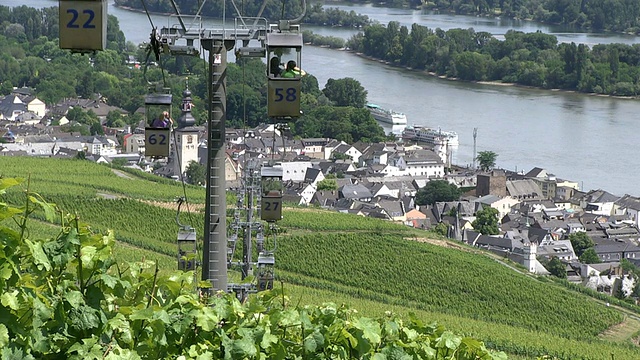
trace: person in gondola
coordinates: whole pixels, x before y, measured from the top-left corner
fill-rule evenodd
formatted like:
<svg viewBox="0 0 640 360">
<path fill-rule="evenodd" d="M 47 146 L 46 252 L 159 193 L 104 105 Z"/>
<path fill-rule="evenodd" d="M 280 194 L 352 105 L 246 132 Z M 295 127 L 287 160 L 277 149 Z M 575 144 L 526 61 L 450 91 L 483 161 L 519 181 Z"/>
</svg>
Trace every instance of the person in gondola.
<svg viewBox="0 0 640 360">
<path fill-rule="evenodd" d="M 298 78 L 305 75 L 306 74 L 302 69 L 298 68 L 296 62 L 292 60 L 291 60 L 287 62 L 287 63 L 285 71 L 282 73 L 282 77 L 285 78 Z"/>
<path fill-rule="evenodd" d="M 283 69 L 282 69 L 279 57 L 277 56 L 273 56 L 270 61 L 270 75 L 274 77 L 279 77 L 281 74 Z"/>
<path fill-rule="evenodd" d="M 170 116 L 168 111 L 163 111 L 162 116 L 161 118 L 157 118 L 152 122 L 151 127 L 156 128 L 170 128 L 173 124 L 173 120 Z"/>
</svg>

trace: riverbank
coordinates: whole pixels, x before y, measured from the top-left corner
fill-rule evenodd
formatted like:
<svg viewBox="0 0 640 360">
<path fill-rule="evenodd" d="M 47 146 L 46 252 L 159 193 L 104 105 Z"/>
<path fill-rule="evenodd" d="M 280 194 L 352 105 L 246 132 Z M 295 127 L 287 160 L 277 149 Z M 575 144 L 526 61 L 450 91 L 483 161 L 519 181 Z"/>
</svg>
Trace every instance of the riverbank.
<svg viewBox="0 0 640 360">
<path fill-rule="evenodd" d="M 634 96 L 623 96 L 603 94 L 593 93 L 587 93 L 574 90 L 571 90 L 555 88 L 551 89 L 513 83 L 507 83 L 499 81 L 476 81 L 464 80 L 457 78 L 444 75 L 438 75 L 437 73 L 424 70 L 418 70 L 408 67 L 394 64 L 390 62 L 367 55 L 360 52 L 344 49 L 333 49 L 336 50 L 340 50 L 352 53 L 362 58 L 380 63 L 390 67 L 399 68 L 418 73 L 438 78 L 443 80 L 456 81 L 479 84 L 484 85 L 497 86 L 516 87 L 526 89 L 531 89 L 576 94 L 590 96 L 603 97 L 626 100 L 635 100 L 640 99 L 640 95 Z"/>
</svg>

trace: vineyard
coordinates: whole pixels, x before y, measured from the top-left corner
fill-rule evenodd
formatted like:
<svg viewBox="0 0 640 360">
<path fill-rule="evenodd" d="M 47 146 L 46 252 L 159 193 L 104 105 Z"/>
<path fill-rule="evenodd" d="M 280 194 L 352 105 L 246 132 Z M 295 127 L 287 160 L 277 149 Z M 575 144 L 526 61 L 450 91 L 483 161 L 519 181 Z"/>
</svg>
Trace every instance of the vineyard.
<svg viewBox="0 0 640 360">
<path fill-rule="evenodd" d="M 559 292 L 554 288 L 525 276 L 516 274 L 511 270 L 485 257 L 444 249 L 436 246 L 406 241 L 397 236 L 322 234 L 318 235 L 288 237 L 279 243 L 279 267 L 284 270 L 354 288 L 370 290 L 399 299 L 400 303 L 415 304 L 425 310 L 509 325 L 536 331 L 542 331 L 572 339 L 587 339 L 595 336 L 614 324 L 621 322 L 623 317 L 616 311 L 567 291 Z"/>
<path fill-rule="evenodd" d="M 552 282 L 543 282 L 516 272 L 476 252 L 461 251 L 411 241 L 415 236 L 425 237 L 428 233 L 380 220 L 307 208 L 289 208 L 284 211 L 277 251 L 277 272 L 293 302 L 301 304 L 331 302 L 348 304 L 368 316 L 379 316 L 390 310 L 406 318 L 412 312 L 428 323 L 435 321 L 458 333 L 472 336 L 484 341 L 490 347 L 528 358 L 549 354 L 562 359 L 612 359 L 640 359 L 640 350 L 629 342 L 615 343 L 600 340 L 597 335 L 623 319 L 622 313 L 589 297 Z M 81 161 L 0 157 L 0 177 L 30 177 L 29 187 L 66 211 L 77 214 L 96 231 L 114 230 L 116 243 L 112 250 L 119 261 L 157 260 L 164 269 L 175 269 L 176 235 L 175 211 L 141 202 L 137 199 L 166 202 L 181 194 L 182 185 L 164 179 L 149 181 L 152 177 L 131 171 L 128 179 L 115 175 L 110 168 Z M 30 226 L 31 235 L 55 236 L 55 226 L 34 220 Z M 181 214 L 181 222 L 193 225 L 202 239 L 203 213 Z M 191 202 L 204 202 L 204 188 L 187 187 Z M 4 198 L 13 203 L 21 200 L 22 190 L 10 190 Z M 118 199 L 104 199 L 102 193 L 116 194 Z"/>
<path fill-rule="evenodd" d="M 54 195 L 75 196 L 83 195 L 92 196 L 102 193 L 118 196 L 123 196 L 143 200 L 174 201 L 176 197 L 183 196 L 183 188 L 181 183 L 158 178 L 158 182 L 152 182 L 142 176 L 133 175 L 143 173 L 132 171 L 125 177 L 116 175 L 108 166 L 95 164 L 85 160 L 57 159 L 52 158 L 43 159 L 32 157 L 0 157 L 0 177 L 13 177 L 30 178 L 31 184 L 30 189 L 46 197 Z M 205 194 L 202 188 L 187 185 L 186 192 L 189 199 L 194 202 L 204 203 Z"/>
</svg>

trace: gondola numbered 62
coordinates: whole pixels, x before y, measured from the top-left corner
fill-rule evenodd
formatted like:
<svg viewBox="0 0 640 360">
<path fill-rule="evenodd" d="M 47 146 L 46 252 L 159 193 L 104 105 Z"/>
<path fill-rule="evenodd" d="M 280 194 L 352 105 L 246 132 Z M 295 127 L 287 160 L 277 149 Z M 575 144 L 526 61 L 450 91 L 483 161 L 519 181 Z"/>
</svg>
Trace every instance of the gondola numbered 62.
<svg viewBox="0 0 640 360">
<path fill-rule="evenodd" d="M 155 121 L 165 110 L 171 115 L 172 94 L 150 94 L 145 96 L 145 122 L 147 125 L 145 128 L 145 156 L 158 157 L 169 157 L 170 151 L 170 146 L 171 124 L 167 124 L 167 126 L 159 127 Z"/>
</svg>

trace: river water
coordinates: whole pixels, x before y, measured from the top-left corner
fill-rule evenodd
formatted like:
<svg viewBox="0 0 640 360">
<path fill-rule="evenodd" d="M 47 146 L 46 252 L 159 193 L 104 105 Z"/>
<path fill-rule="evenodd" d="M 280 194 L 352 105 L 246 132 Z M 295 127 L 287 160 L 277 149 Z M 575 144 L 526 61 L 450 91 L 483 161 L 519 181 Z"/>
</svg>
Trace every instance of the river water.
<svg viewBox="0 0 640 360">
<path fill-rule="evenodd" d="M 536 166 L 544 168 L 561 178 L 579 181 L 585 190 L 601 188 L 618 195 L 629 194 L 640 195 L 640 185 L 637 181 L 640 158 L 636 153 L 640 131 L 640 101 L 508 86 L 488 85 L 451 81 L 387 66 L 378 62 L 365 59 L 348 52 L 315 47 L 304 47 L 302 60 L 303 68 L 318 78 L 321 87 L 331 78 L 351 77 L 359 81 L 368 91 L 368 101 L 406 113 L 409 123 L 456 131 L 459 135 L 460 145 L 453 155 L 453 162 L 460 165 L 471 164 L 473 155 L 473 129 L 478 128 L 477 151 L 493 151 L 498 154 L 497 165 L 506 169 L 527 171 Z M 583 33 L 564 28 L 523 21 L 431 13 L 414 10 L 381 8 L 365 5 L 335 5 L 331 6 L 364 14 L 384 24 L 394 20 L 409 27 L 413 21 L 432 28 L 473 28 L 477 31 L 488 31 L 498 38 L 510 29 L 532 32 L 538 30 L 556 35 L 561 42 L 573 42 L 591 45 L 599 43 L 634 43 L 638 38 L 629 35 Z M 118 17 L 121 28 L 130 42 L 139 43 L 147 40 L 151 28 L 145 14 L 119 9 L 110 4 L 109 13 Z M 306 27 L 319 34 L 350 38 L 356 31 L 349 29 Z M 58 2 L 51 0 L 23 0 L 21 4 L 34 7 L 53 6 Z M 158 26 L 168 25 L 167 17 L 153 15 L 153 21 Z M 15 0 L 0 0 L 0 5 L 16 6 Z M 219 22 L 211 21 L 205 25 L 213 27 Z"/>
</svg>

